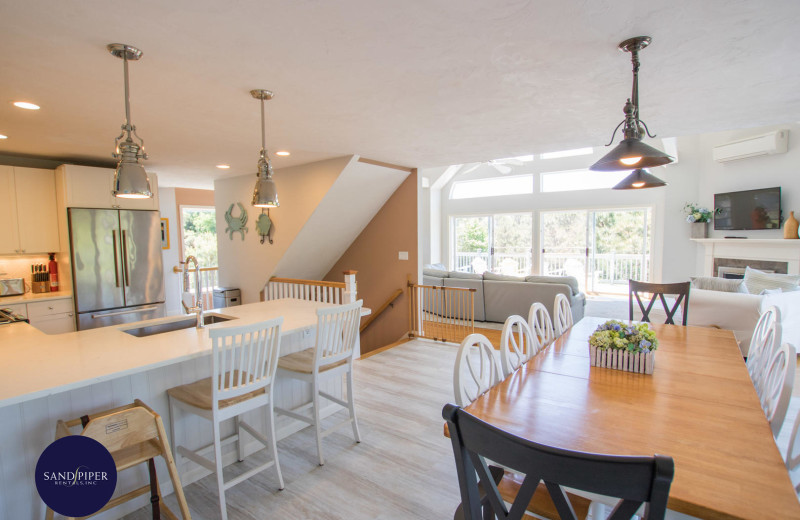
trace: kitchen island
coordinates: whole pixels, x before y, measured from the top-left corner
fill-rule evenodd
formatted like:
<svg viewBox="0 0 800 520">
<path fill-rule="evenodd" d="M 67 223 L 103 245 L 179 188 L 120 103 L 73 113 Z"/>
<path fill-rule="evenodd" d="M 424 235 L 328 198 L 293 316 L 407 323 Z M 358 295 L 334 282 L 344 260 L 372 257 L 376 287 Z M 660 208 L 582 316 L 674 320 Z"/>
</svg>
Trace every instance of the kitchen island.
<svg viewBox="0 0 800 520">
<path fill-rule="evenodd" d="M 114 408 L 139 398 L 161 414 L 166 424 L 169 419 L 166 389 L 207 377 L 211 374 L 211 343 L 207 330 L 251 323 L 283 316 L 281 356 L 313 346 L 316 310 L 333 304 L 291 299 L 282 299 L 227 308 L 208 312 L 233 319 L 198 329 L 193 327 L 139 338 L 124 331 L 144 326 L 186 320 L 185 316 L 161 319 L 56 335 L 47 335 L 23 322 L 0 326 L 0 518 L 44 518 L 44 508 L 35 489 L 33 473 L 38 456 L 53 439 L 56 421 Z M 177 442 L 189 446 L 203 446 L 211 441 L 211 425 L 199 417 L 184 417 L 179 431 L 184 433 Z M 292 408 L 308 400 L 310 393 L 301 382 L 277 381 L 275 388 L 276 406 Z M 121 472 L 117 489 L 124 492 L 147 477 L 143 467 Z M 275 424 L 279 439 L 304 426 L 280 416 Z M 181 473 L 184 486 L 208 472 L 190 463 Z M 96 518 L 116 518 L 146 503 L 146 498 L 140 503 L 134 501 Z M 264 432 L 265 419 L 256 410 L 245 418 Z M 341 386 L 332 381 L 327 392 L 341 396 Z M 169 479 L 161 478 L 164 494 L 172 492 Z M 233 445 L 225 458 L 226 463 L 234 461 Z M 163 463 L 159 462 L 159 475 L 166 475 Z M 247 444 L 248 452 L 258 447 L 258 443 Z M 322 411 L 332 413 L 335 408 Z"/>
</svg>

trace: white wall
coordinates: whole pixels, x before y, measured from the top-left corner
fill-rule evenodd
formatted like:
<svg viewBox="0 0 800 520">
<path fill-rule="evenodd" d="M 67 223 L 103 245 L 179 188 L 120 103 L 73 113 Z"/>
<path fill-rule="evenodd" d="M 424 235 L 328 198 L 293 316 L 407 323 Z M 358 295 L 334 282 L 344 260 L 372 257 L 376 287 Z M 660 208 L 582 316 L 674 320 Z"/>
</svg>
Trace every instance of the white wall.
<svg viewBox="0 0 800 520">
<path fill-rule="evenodd" d="M 534 194 L 474 199 L 449 200 L 449 192 L 454 181 L 499 175 L 491 166 L 483 166 L 467 175 L 458 175 L 444 186 L 438 198 L 433 190 L 420 196 L 420 203 L 424 204 L 430 221 L 422 242 L 430 242 L 436 234 L 440 234 L 441 261 L 447 264 L 451 255 L 449 217 L 458 215 L 521 212 L 534 212 L 533 251 L 540 250 L 538 231 L 538 211 L 578 208 L 614 208 L 649 206 L 653 208 L 653 280 L 666 282 L 681 281 L 702 273 L 703 249 L 690 240 L 690 227 L 685 221 L 683 206 L 689 201 L 712 207 L 714 193 L 781 186 L 784 218 L 793 210 L 800 210 L 800 146 L 793 146 L 793 139 L 800 139 L 800 124 L 781 125 L 683 137 L 677 139 L 679 162 L 670 166 L 652 169 L 652 173 L 669 183 L 665 188 L 626 191 L 599 190 L 547 193 L 539 193 L 539 175 L 534 176 Z M 746 159 L 725 163 L 717 163 L 712 160 L 712 147 L 779 128 L 790 128 L 789 153 Z M 609 150 L 603 147 L 593 155 L 547 160 L 537 160 L 515 169 L 510 175 L 585 168 Z M 731 232 L 717 232 L 711 231 L 711 237 L 722 237 L 728 234 L 762 238 L 780 238 L 783 234 L 778 230 Z M 423 249 L 423 263 L 434 262 L 432 250 Z M 438 169 L 421 169 L 420 176 L 436 175 Z M 534 271 L 538 270 L 538 254 L 534 254 Z M 439 216 L 434 198 L 438 199 L 441 207 Z M 661 143 L 655 139 L 654 145 L 661 147 Z"/>
<path fill-rule="evenodd" d="M 162 250 L 163 266 L 164 272 L 165 302 L 167 315 L 175 315 L 182 314 L 179 297 L 181 279 L 179 274 L 173 273 L 173 267 L 179 264 L 179 251 L 180 231 L 178 227 L 178 221 L 174 188 L 159 188 L 159 208 L 162 218 L 169 218 L 170 249 Z"/>
<path fill-rule="evenodd" d="M 256 221 L 261 210 L 251 205 L 252 194 L 256 178 L 255 174 L 215 180 L 215 196 L 220 286 L 236 287 L 241 289 L 243 303 L 259 302 L 260 292 L 274 271 L 276 266 L 308 219 L 350 160 L 349 156 L 298 166 L 276 170 L 274 176 L 281 206 L 270 210 L 270 217 L 274 225 L 273 244 L 266 241 L 263 245 L 255 228 Z M 225 230 L 227 226 L 225 214 L 230 205 L 240 201 L 248 214 L 247 231 L 243 241 L 239 233 L 233 234 L 232 240 Z M 236 205 L 233 214 L 238 217 L 240 211 Z M 306 253 L 313 256 L 315 251 L 311 250 Z"/>
</svg>

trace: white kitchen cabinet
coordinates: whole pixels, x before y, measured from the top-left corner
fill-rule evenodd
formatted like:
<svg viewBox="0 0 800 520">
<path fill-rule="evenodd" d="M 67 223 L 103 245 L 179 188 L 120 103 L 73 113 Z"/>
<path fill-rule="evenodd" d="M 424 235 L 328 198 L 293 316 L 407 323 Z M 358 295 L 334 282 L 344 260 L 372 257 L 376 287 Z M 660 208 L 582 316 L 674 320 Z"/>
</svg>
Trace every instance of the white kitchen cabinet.
<svg viewBox="0 0 800 520">
<path fill-rule="evenodd" d="M 0 228 L 0 254 L 27 254 L 55 252 L 60 250 L 57 222 L 56 193 L 54 172 L 50 170 L 4 166 L 0 166 L 0 220 L 3 224 Z"/>
<path fill-rule="evenodd" d="M 147 199 L 129 199 L 113 197 L 113 192 L 114 169 L 69 165 L 63 165 L 58 167 L 56 171 L 57 187 L 65 207 L 105 208 L 151 210 L 158 210 L 158 182 L 156 174 L 148 172 L 151 188 L 154 194 L 153 198 Z"/>
<path fill-rule="evenodd" d="M 75 331 L 75 322 L 72 299 L 62 299 L 37 302 L 27 303 L 27 316 L 32 326 L 48 334 L 56 334 Z"/>
<path fill-rule="evenodd" d="M 22 316 L 27 318 L 27 308 L 26 304 L 13 304 L 3 305 L 2 300 L 0 300 L 0 309 L 7 309 L 16 314 L 22 315 Z"/>
</svg>

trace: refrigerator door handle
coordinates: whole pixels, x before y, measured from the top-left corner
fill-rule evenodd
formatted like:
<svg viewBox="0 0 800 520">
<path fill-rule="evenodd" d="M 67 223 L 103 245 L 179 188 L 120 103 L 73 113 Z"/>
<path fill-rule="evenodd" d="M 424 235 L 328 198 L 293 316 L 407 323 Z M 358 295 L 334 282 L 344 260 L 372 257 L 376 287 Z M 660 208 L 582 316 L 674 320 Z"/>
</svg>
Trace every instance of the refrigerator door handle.
<svg viewBox="0 0 800 520">
<path fill-rule="evenodd" d="M 147 307 L 139 309 L 114 312 L 111 313 L 93 314 L 90 316 L 94 319 L 101 319 L 106 317 L 123 315 L 128 314 L 145 312 L 157 309 L 157 306 L 150 306 L 152 307 Z"/>
<path fill-rule="evenodd" d="M 116 230 L 112 230 L 113 253 L 114 259 L 114 271 L 115 277 L 116 287 L 120 287 L 119 276 L 118 256 L 117 243 Z"/>
<path fill-rule="evenodd" d="M 130 280 L 129 276 L 128 263 L 127 244 L 126 231 L 122 229 L 122 259 L 124 270 L 124 282 L 126 286 L 130 286 Z"/>
</svg>

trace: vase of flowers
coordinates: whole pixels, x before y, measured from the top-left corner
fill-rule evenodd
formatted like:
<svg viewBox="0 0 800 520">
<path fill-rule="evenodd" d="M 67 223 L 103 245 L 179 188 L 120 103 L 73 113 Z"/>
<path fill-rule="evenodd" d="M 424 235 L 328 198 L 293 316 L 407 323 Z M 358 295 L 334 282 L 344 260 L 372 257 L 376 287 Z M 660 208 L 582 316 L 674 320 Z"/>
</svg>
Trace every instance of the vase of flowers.
<svg viewBox="0 0 800 520">
<path fill-rule="evenodd" d="M 654 331 L 650 329 L 648 323 L 631 324 L 615 320 L 609 320 L 599 326 L 589 338 L 590 356 L 591 366 L 595 366 L 646 374 L 652 374 L 654 369 L 654 362 L 655 354 L 658 344 Z"/>
<path fill-rule="evenodd" d="M 715 214 L 719 214 L 719 208 L 713 211 L 694 203 L 687 203 L 684 207 L 684 211 L 686 215 L 686 221 L 691 224 L 691 238 L 708 238 L 708 227 Z"/>
</svg>

